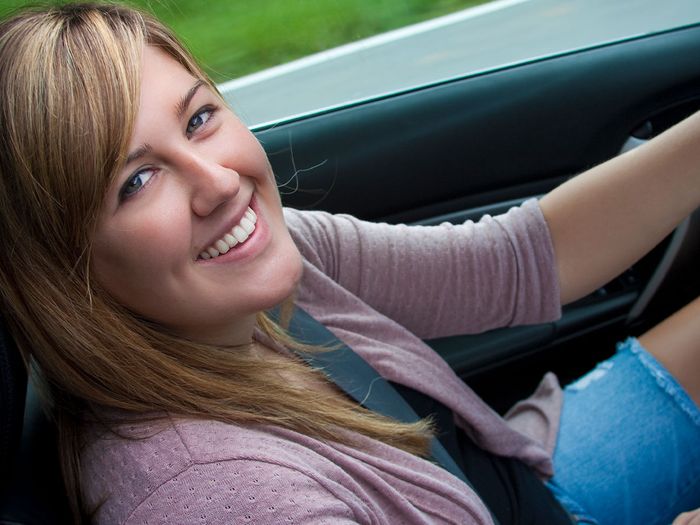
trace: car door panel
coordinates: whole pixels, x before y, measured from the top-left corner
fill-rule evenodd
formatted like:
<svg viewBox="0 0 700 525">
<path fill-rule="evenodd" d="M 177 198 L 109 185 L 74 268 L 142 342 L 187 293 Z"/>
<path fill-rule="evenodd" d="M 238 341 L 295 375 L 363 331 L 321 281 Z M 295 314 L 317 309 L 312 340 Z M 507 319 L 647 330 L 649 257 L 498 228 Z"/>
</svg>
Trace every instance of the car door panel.
<svg viewBox="0 0 700 525">
<path fill-rule="evenodd" d="M 619 153 L 624 145 L 645 140 L 700 108 L 700 26 L 696 25 L 503 68 L 321 112 L 255 130 L 270 156 L 286 205 L 349 213 L 365 219 L 427 224 L 463 221 L 501 212 L 527 198 L 541 195 L 570 177 Z M 590 296 L 566 308 L 562 320 L 546 325 L 503 329 L 483 334 L 429 341 L 459 374 L 478 383 L 493 367 L 565 345 L 587 348 L 603 333 L 620 338 L 631 320 L 640 325 L 652 321 L 652 298 L 664 296 L 662 284 L 670 274 L 686 274 L 700 237 L 696 219 L 680 237 L 670 238 L 622 276 Z M 672 296 L 659 301 L 667 310 L 678 305 Z M 685 290 L 697 294 L 700 290 L 696 279 Z M 659 278 L 659 264 L 666 268 Z M 575 370 L 585 365 L 576 362 Z"/>
<path fill-rule="evenodd" d="M 695 58 L 700 51 L 700 27 L 692 27 L 587 50 L 459 79 L 259 129 L 257 133 L 269 153 L 276 173 L 285 181 L 297 171 L 301 190 L 287 197 L 287 204 L 301 208 L 313 204 L 333 212 L 346 211 L 363 218 L 378 219 L 391 216 L 398 220 L 415 220 L 412 210 L 451 200 L 455 210 L 462 203 L 454 199 L 470 197 L 464 208 L 493 203 L 498 192 L 538 193 L 527 189 L 535 185 L 548 187 L 617 153 L 631 132 L 659 110 L 700 96 L 700 72 Z M 368 188 L 381 199 L 366 199 Z"/>
</svg>

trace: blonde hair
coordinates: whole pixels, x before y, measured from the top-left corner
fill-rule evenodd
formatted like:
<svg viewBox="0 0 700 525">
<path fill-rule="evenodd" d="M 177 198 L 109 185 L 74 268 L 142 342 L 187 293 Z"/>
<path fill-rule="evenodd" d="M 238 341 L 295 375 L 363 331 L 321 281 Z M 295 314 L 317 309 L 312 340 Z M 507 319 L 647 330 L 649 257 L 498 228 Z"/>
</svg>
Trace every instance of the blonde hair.
<svg viewBox="0 0 700 525">
<path fill-rule="evenodd" d="M 370 413 L 342 396 L 321 394 L 292 385 L 282 377 L 291 372 L 312 381 L 324 380 L 319 373 L 294 360 L 261 366 L 251 353 L 186 341 L 123 308 L 90 279 L 90 241 L 105 191 L 125 155 L 139 100 L 140 57 L 145 44 L 160 47 L 194 75 L 214 86 L 171 32 L 148 14 L 113 4 L 77 4 L 22 12 L 0 24 L 0 232 L 6 255 L 0 259 L 0 288 L 3 310 L 25 361 L 35 363 L 58 427 L 63 473 L 75 515 L 81 515 L 79 452 L 81 425 L 96 407 L 110 407 L 138 414 L 158 412 L 244 424 L 273 424 L 327 440 L 349 439 L 338 434 L 338 427 L 357 432 L 414 453 L 426 454 L 430 430 L 429 423 L 404 424 Z M 276 341 L 288 346 L 299 346 L 277 325 L 261 314 L 258 325 Z"/>
</svg>

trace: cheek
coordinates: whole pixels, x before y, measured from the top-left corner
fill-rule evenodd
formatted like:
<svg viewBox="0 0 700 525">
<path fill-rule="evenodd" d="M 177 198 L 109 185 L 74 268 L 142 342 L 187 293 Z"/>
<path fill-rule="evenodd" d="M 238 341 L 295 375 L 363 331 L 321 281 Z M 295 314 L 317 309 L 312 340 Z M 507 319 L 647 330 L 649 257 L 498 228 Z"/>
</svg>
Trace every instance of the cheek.
<svg viewBox="0 0 700 525">
<path fill-rule="evenodd" d="M 98 282 L 110 293 L 122 298 L 126 295 L 137 296 L 145 290 L 150 289 L 170 271 L 189 260 L 189 250 L 190 242 L 189 224 L 184 224 L 180 217 L 171 210 L 163 210 L 163 213 L 150 213 L 148 219 L 141 221 L 133 220 L 129 223 L 113 224 L 101 232 L 95 241 L 93 249 L 93 265 Z"/>
<path fill-rule="evenodd" d="M 212 141 L 206 146 L 211 149 L 206 154 L 213 159 L 218 159 L 221 164 L 233 169 L 242 175 L 253 176 L 259 179 L 266 178 L 274 179 L 267 156 L 261 144 L 247 128 L 240 123 L 236 123 L 218 136 L 216 141 Z"/>
</svg>

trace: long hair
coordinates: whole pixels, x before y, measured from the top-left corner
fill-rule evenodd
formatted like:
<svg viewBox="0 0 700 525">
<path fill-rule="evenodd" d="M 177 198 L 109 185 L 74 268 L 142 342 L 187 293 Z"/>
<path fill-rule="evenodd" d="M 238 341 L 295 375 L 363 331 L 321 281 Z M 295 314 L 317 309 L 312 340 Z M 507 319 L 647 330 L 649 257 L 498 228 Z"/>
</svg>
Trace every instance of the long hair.
<svg viewBox="0 0 700 525">
<path fill-rule="evenodd" d="M 430 431 L 429 423 L 404 424 L 370 413 L 342 396 L 321 394 L 289 383 L 283 377 L 290 372 L 313 382 L 324 381 L 323 375 L 292 359 L 260 366 L 260 359 L 244 348 L 224 348 L 185 340 L 127 310 L 108 296 L 90 276 L 91 239 L 100 207 L 111 179 L 124 161 L 138 106 L 141 55 L 145 44 L 160 47 L 193 75 L 215 87 L 172 33 L 154 18 L 131 8 L 109 4 L 76 4 L 20 12 L 0 25 L 0 235 L 6 256 L 0 258 L 0 293 L 3 311 L 26 363 L 32 365 L 58 427 L 61 465 L 73 512 L 79 517 L 86 512 L 80 494 L 80 432 L 88 415 L 100 412 L 95 408 L 110 407 L 133 414 L 164 413 L 242 424 L 273 424 L 327 440 L 350 439 L 337 428 L 352 430 L 419 455 L 426 452 Z M 258 325 L 276 341 L 288 346 L 297 345 L 280 327 L 260 313 Z"/>
</svg>

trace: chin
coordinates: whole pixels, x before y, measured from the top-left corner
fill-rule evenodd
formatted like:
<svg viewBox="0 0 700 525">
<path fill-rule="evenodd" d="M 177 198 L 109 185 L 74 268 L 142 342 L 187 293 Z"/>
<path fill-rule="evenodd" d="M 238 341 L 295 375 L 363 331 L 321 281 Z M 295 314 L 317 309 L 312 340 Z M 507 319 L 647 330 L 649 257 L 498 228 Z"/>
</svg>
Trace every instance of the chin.
<svg viewBox="0 0 700 525">
<path fill-rule="evenodd" d="M 302 276 L 303 270 L 302 259 L 300 254 L 294 244 L 294 251 L 285 256 L 284 260 L 279 262 L 276 266 L 276 270 L 274 276 L 268 280 L 265 286 L 265 294 L 261 297 L 261 301 L 257 309 L 259 311 L 270 309 L 280 304 L 289 298 L 294 295 Z"/>
</svg>

